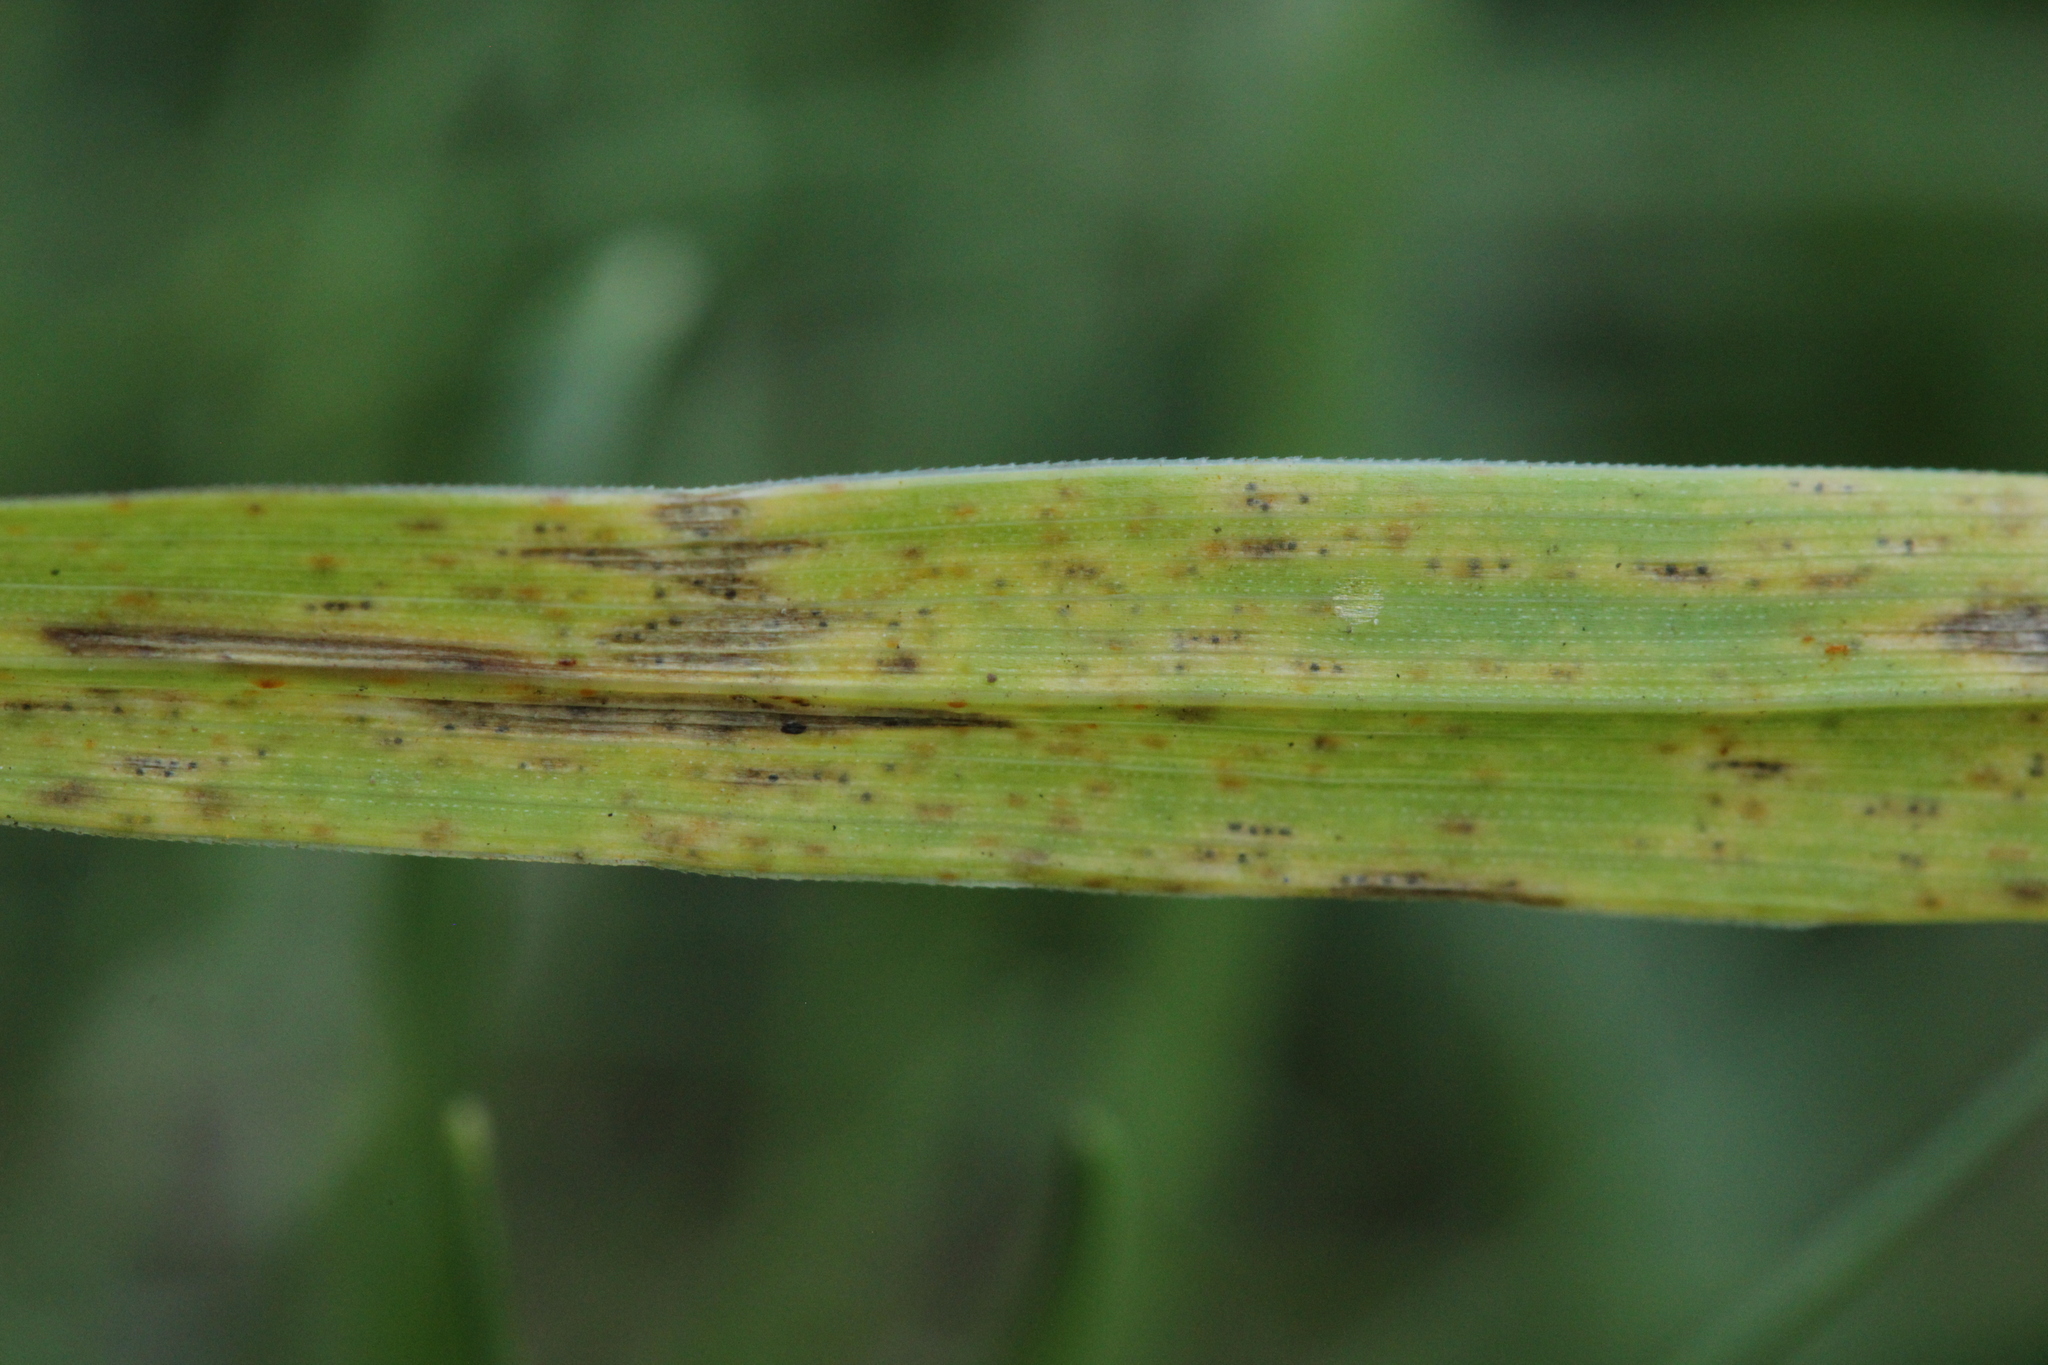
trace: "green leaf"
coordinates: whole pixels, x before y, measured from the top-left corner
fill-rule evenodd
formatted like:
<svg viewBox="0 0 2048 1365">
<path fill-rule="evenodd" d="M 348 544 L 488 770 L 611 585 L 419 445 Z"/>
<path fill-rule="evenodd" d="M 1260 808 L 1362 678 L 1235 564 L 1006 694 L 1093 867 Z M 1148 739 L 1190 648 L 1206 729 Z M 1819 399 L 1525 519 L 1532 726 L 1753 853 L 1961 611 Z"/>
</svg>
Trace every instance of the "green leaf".
<svg viewBox="0 0 2048 1365">
<path fill-rule="evenodd" d="M 675 492 L 257 489 L 0 503 L 0 814 L 14 822 L 110 832 L 670 866 L 767 875 L 906 878 L 1210 894 L 1460 897 L 1652 913 L 1780 920 L 2031 917 L 2048 911 L 2037 802 L 2048 779 L 2040 700 L 2048 687 L 2048 480 L 2012 475 L 1267 461 L 1023 467 Z"/>
</svg>

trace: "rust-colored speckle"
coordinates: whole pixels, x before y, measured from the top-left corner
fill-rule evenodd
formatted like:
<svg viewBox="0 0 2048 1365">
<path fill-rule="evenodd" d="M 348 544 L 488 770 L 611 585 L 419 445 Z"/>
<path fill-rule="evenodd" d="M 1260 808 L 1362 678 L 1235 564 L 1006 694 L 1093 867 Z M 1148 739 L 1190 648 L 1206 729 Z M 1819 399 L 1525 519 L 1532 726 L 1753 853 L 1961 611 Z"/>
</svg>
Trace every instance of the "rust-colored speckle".
<svg viewBox="0 0 2048 1365">
<path fill-rule="evenodd" d="M 919 668 L 919 661 L 915 655 L 900 651 L 876 660 L 876 666 L 880 671 L 902 673 L 916 673 Z"/>
</svg>

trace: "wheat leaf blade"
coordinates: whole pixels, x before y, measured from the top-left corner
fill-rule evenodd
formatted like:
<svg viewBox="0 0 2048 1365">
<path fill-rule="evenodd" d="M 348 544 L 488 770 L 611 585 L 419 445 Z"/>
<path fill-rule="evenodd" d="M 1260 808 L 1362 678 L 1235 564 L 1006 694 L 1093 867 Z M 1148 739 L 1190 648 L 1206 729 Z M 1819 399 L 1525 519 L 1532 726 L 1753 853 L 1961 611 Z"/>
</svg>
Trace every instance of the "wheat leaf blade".
<svg viewBox="0 0 2048 1365">
<path fill-rule="evenodd" d="M 1457 896 L 1652 913 L 1789 920 L 2012 917 L 2048 913 L 2041 821 L 2048 672 L 2048 480 L 2000 475 L 1266 461 L 974 470 L 683 492 L 410 489 L 217 491 L 0 503 L 0 815 L 19 823 L 111 832 L 663 865 L 773 875 L 891 877 L 1216 894 Z"/>
</svg>

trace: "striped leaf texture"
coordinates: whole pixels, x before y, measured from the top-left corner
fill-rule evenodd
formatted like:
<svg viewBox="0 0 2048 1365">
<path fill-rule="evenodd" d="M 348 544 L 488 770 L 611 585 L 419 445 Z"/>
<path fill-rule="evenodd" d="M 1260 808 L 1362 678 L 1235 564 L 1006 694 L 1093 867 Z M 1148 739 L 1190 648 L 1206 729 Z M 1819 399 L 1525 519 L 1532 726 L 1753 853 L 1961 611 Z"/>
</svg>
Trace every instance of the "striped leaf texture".
<svg viewBox="0 0 2048 1365">
<path fill-rule="evenodd" d="M 772 876 L 890 878 L 1194 894 L 1482 899 L 1594 910 L 1783 922 L 2048 916 L 2048 479 L 1921 472 L 1264 461 L 1022 466 L 680 491 L 256 488 L 0 502 L 0 816 L 19 824 L 114 833 L 662 866 Z"/>
</svg>

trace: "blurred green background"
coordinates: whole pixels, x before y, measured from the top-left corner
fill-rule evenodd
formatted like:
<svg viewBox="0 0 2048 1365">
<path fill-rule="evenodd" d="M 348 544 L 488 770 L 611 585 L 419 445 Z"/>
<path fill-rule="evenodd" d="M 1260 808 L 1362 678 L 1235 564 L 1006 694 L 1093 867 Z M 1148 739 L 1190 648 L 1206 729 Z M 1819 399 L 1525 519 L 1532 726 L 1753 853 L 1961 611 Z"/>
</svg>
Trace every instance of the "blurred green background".
<svg viewBox="0 0 2048 1365">
<path fill-rule="evenodd" d="M 0 490 L 11 494 L 246 481 L 701 484 L 823 473 L 1095 457 L 1326 455 L 2048 468 L 2048 18 L 2041 4 L 1423 0 L 5 0 L 0 5 Z M 530 1363 L 1005 1363 L 1024 1348 L 1070 1199 L 1058 1138 L 1080 1106 L 1121 1122 L 1138 1193 L 1114 1359 L 1151 1362 L 1626 1362 L 1654 1357 L 1879 1171 L 2048 1018 L 2048 938 L 2031 926 L 1764 932 L 1448 904 L 1237 903 L 777 882 L 104 840 L 0 830 L 0 1362 L 454 1362 L 480 1307 L 448 1236 L 461 1202 L 435 1146 L 442 1101 L 478 1093 L 497 1120 L 513 1332 Z M 2003 1158 L 1797 1359 L 1805 1363 L 2048 1361 L 2048 1136 Z"/>
</svg>

